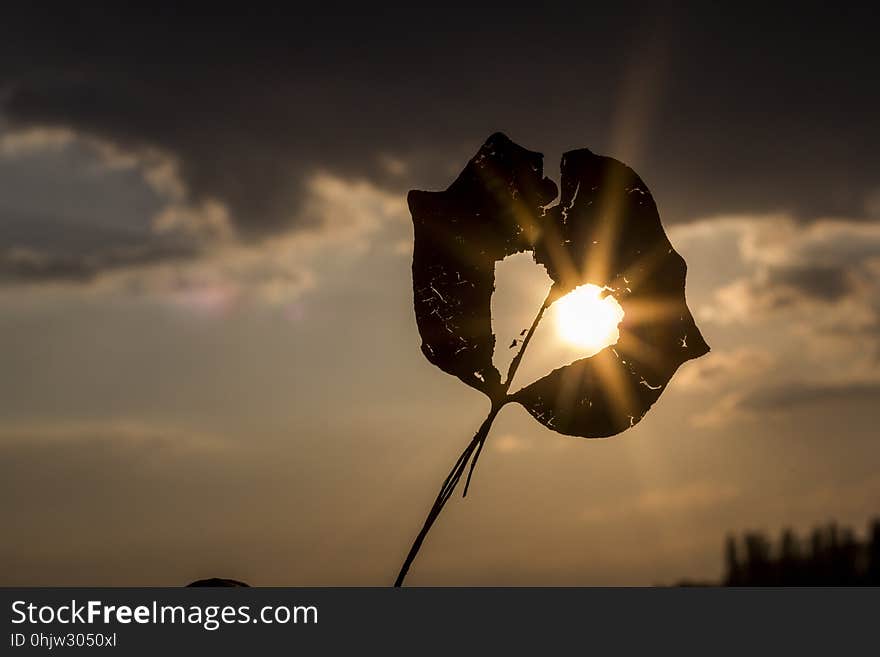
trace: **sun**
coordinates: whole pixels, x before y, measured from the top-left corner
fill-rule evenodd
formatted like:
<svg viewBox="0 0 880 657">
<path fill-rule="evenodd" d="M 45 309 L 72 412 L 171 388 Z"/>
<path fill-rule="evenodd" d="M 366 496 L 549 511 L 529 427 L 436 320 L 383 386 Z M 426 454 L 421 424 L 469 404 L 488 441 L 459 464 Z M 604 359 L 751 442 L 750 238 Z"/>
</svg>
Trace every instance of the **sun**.
<svg viewBox="0 0 880 657">
<path fill-rule="evenodd" d="M 558 333 L 563 340 L 596 353 L 616 343 L 620 336 L 618 326 L 624 316 L 624 310 L 612 295 L 601 296 L 605 289 L 593 284 L 586 284 L 576 288 L 556 302 L 556 324 Z"/>
</svg>

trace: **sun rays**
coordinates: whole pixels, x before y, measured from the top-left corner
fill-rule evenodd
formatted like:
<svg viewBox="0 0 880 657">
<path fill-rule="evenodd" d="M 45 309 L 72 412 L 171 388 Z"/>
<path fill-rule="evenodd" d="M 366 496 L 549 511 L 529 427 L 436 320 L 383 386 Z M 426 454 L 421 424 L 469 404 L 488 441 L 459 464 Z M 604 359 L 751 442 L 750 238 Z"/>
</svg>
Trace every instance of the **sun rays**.
<svg viewBox="0 0 880 657">
<path fill-rule="evenodd" d="M 561 339 L 578 346 L 588 352 L 595 353 L 608 346 L 615 344 L 620 337 L 618 326 L 624 317 L 624 311 L 615 298 L 609 294 L 603 296 L 604 289 L 596 285 L 588 284 L 577 288 L 556 302 L 556 329 Z"/>
</svg>

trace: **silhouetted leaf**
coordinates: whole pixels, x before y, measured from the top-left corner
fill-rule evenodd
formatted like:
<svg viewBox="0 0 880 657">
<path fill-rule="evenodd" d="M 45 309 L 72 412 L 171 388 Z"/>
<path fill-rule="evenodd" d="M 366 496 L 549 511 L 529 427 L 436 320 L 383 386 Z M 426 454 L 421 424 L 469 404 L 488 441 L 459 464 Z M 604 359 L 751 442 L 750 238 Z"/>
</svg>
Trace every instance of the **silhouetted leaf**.
<svg viewBox="0 0 880 657">
<path fill-rule="evenodd" d="M 442 192 L 410 191 L 408 201 L 414 224 L 413 280 L 415 312 L 424 354 L 429 361 L 492 398 L 501 390 L 500 374 L 491 362 L 495 341 L 491 327 L 490 303 L 493 290 L 495 262 L 511 254 L 532 248 L 537 232 L 537 222 L 542 206 L 553 200 L 557 193 L 556 184 L 543 177 L 542 155 L 519 147 L 501 133 L 491 136 L 448 189 Z"/>
<path fill-rule="evenodd" d="M 414 225 L 413 289 L 415 314 L 424 352 L 429 361 L 487 395 L 492 403 L 488 414 L 449 472 L 394 582 L 401 586 L 428 533 L 467 470 L 464 495 L 492 424 L 500 409 L 511 400 L 522 404 L 533 417 L 556 432 L 585 437 L 612 436 L 640 421 L 682 363 L 709 351 L 685 303 L 686 265 L 665 236 L 655 203 L 643 181 L 624 164 L 581 148 L 563 155 L 560 204 L 547 208 L 557 194 L 556 185 L 543 176 L 543 156 L 514 144 L 502 133 L 492 135 L 449 188 L 441 192 L 410 191 L 408 199 Z M 567 293 L 590 282 L 616 298 L 625 312 L 617 344 L 553 371 L 512 395 L 507 392 L 546 309 Z M 518 347 L 504 381 L 492 361 L 496 338 L 492 332 L 491 304 L 495 280 L 495 263 L 521 251 L 533 251 L 535 261 L 543 266 L 553 282 L 531 325 L 508 348 Z"/>
<path fill-rule="evenodd" d="M 408 198 L 415 229 L 413 273 L 415 311 L 424 354 L 435 365 L 485 393 L 497 407 L 510 400 L 522 404 L 538 421 L 558 432 L 585 437 L 611 436 L 639 422 L 682 363 L 709 351 L 686 305 L 684 290 L 686 267 L 665 236 L 655 203 L 646 185 L 632 170 L 616 160 L 581 149 L 564 154 L 561 167 L 561 197 L 558 205 L 544 209 L 556 196 L 556 184 L 543 176 L 543 155 L 519 147 L 502 134 L 492 135 L 449 188 L 442 192 L 411 191 Z M 491 326 L 490 304 L 494 286 L 495 263 L 516 252 L 533 250 L 536 262 L 544 266 L 554 282 L 545 307 L 580 285 L 591 283 L 608 288 L 626 311 L 617 345 L 558 369 L 511 395 L 492 361 L 495 339 Z M 524 350 L 529 337 L 520 341 Z"/>
<path fill-rule="evenodd" d="M 612 436 L 638 422 L 660 395 L 680 364 L 710 351 L 695 323 L 685 301 L 686 263 L 672 247 L 662 227 L 657 207 L 646 185 L 635 172 L 618 161 L 583 149 L 565 153 L 561 164 L 561 203 L 547 210 L 542 238 L 535 246 L 536 261 L 544 265 L 554 282 L 554 299 L 587 282 L 610 288 L 626 313 L 620 328 L 620 339 L 614 346 L 557 370 L 515 394 L 512 398 L 523 405 L 533 416 L 547 426 L 562 433 L 586 437 Z"/>
</svg>

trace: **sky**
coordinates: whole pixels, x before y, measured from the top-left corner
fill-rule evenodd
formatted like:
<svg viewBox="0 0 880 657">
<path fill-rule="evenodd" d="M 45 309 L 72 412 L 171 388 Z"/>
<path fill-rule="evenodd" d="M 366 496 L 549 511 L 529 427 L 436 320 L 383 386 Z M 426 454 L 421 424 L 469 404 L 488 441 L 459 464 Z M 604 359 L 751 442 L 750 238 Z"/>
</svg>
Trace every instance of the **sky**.
<svg viewBox="0 0 880 657">
<path fill-rule="evenodd" d="M 872 20 L 858 8 L 726 9 L 620 3 L 601 7 L 366 6 L 355 10 L 323 3 L 292 15 L 254 7 L 209 15 L 171 8 L 140 12 L 120 6 L 12 9 L 0 28 L 0 395 L 0 583 L 7 585 L 178 585 L 202 577 L 232 577 L 257 585 L 390 585 L 444 476 L 489 409 L 485 397 L 432 366 L 422 355 L 412 307 L 412 227 L 405 192 L 445 189 L 490 134 L 500 130 L 528 149 L 544 152 L 544 174 L 557 180 L 561 153 L 582 146 L 630 164 L 650 188 L 671 242 L 688 263 L 687 300 L 712 353 L 683 365 L 642 423 L 612 439 L 588 440 L 557 435 L 511 404 L 495 422 L 466 500 L 451 500 L 406 580 L 412 585 L 646 585 L 721 576 L 723 538 L 730 531 L 800 529 L 833 519 L 861 530 L 880 509 L 876 407 L 880 392 L 880 91 L 874 80 L 880 53 Z M 520 260 L 496 286 L 509 308 L 541 277 Z"/>
</svg>

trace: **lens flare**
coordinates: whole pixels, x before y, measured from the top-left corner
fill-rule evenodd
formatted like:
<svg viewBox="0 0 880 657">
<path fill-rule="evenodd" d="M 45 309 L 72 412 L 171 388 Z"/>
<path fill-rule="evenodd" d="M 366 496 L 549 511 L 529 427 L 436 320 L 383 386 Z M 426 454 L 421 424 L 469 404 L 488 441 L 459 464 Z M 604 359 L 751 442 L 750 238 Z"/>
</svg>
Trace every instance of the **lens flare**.
<svg viewBox="0 0 880 657">
<path fill-rule="evenodd" d="M 624 311 L 616 299 L 610 293 L 603 297 L 604 289 L 592 284 L 587 284 L 578 287 L 555 303 L 557 331 L 562 339 L 572 344 L 587 349 L 593 354 L 617 342 L 620 336 L 618 326 L 624 316 Z"/>
</svg>

